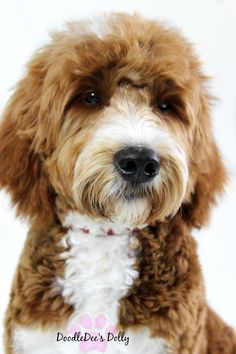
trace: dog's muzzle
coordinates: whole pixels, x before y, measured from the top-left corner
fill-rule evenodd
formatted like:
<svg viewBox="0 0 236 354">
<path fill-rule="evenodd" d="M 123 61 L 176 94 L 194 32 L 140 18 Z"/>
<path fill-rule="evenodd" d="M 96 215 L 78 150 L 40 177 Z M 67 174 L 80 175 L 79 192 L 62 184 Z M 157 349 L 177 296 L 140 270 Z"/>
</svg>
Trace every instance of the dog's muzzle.
<svg viewBox="0 0 236 354">
<path fill-rule="evenodd" d="M 160 158 L 156 152 L 148 148 L 140 146 L 127 146 L 116 153 L 114 157 L 114 163 L 117 170 L 119 174 L 124 180 L 129 182 L 133 185 L 139 185 L 145 183 L 151 182 L 154 178 L 159 173 L 160 167 Z"/>
</svg>

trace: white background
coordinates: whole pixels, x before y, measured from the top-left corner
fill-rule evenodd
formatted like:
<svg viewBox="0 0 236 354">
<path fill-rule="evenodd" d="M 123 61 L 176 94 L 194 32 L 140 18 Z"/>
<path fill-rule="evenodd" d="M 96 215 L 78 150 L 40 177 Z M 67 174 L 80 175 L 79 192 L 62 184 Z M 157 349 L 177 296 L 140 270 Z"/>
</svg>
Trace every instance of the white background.
<svg viewBox="0 0 236 354">
<path fill-rule="evenodd" d="M 36 49 L 48 40 L 48 31 L 59 27 L 67 20 L 78 19 L 85 16 L 90 17 L 98 13 L 113 10 L 133 12 L 135 10 L 149 17 L 165 20 L 172 25 L 179 27 L 188 38 L 194 43 L 203 61 L 207 73 L 214 77 L 211 84 L 212 92 L 220 99 L 213 109 L 213 119 L 215 134 L 217 140 L 230 175 L 230 182 L 225 197 L 219 201 L 219 207 L 214 210 L 209 227 L 195 234 L 199 245 L 199 255 L 206 281 L 207 295 L 210 304 L 227 322 L 236 327 L 236 309 L 235 305 L 236 293 L 235 279 L 236 257 L 236 164 L 235 160 L 236 148 L 236 13 L 236 1 L 232 0 L 155 0 L 134 1 L 124 0 L 91 0 L 87 1 L 71 0 L 27 0 L 9 0 L 0 2 L 0 108 L 1 112 L 10 94 L 10 90 L 15 83 L 22 75 L 24 71 L 24 65 Z M 8 299 L 10 286 L 25 237 L 27 226 L 15 219 L 13 211 L 5 194 L 1 191 L 0 196 L 0 318 L 1 322 Z M 0 327 L 0 335 L 2 335 L 2 327 Z M 4 351 L 0 345 L 0 353 Z"/>
</svg>

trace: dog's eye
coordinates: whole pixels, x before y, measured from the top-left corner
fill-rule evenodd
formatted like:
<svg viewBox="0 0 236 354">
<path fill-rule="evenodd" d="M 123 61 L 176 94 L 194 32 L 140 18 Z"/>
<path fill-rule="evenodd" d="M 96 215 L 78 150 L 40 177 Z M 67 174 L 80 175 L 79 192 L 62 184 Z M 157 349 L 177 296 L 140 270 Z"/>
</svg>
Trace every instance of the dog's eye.
<svg viewBox="0 0 236 354">
<path fill-rule="evenodd" d="M 167 101 L 162 101 L 158 102 L 158 107 L 161 112 L 171 112 L 173 110 L 173 106 Z"/>
<path fill-rule="evenodd" d="M 87 105 L 99 105 L 101 103 L 101 99 L 99 95 L 94 91 L 90 91 L 86 93 L 83 98 L 83 102 Z"/>
</svg>

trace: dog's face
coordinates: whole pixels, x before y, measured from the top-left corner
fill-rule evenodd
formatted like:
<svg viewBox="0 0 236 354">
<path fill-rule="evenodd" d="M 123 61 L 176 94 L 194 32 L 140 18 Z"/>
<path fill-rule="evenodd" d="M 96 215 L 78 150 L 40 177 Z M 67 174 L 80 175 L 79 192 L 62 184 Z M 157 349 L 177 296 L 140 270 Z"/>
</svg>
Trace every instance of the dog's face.
<svg viewBox="0 0 236 354">
<path fill-rule="evenodd" d="M 120 76 L 119 69 L 112 74 L 106 68 L 103 76 L 94 74 L 94 79 L 90 83 L 90 75 L 84 78 L 86 86 L 80 85 L 66 111 L 64 125 L 60 131 L 57 141 L 57 146 L 47 164 L 51 181 L 58 192 L 67 189 L 67 193 L 79 211 L 97 217 L 104 217 L 121 224 L 135 225 L 146 222 L 150 216 L 160 220 L 177 212 L 187 194 L 187 187 L 190 186 L 188 174 L 188 166 L 193 138 L 192 129 L 181 108 L 180 96 L 176 97 L 176 84 L 168 79 L 164 79 L 161 83 L 159 79 L 139 80 L 140 69 L 134 69 L 135 79 L 127 72 L 122 65 L 123 69 Z M 112 78 L 109 87 L 105 88 L 108 74 Z"/>
<path fill-rule="evenodd" d="M 65 208 L 77 210 L 81 213 L 95 217 L 101 217 L 121 224 L 136 225 L 157 220 L 162 221 L 180 211 L 188 223 L 198 227 L 206 220 L 209 207 L 215 200 L 215 193 L 222 191 L 225 174 L 212 135 L 209 117 L 209 97 L 204 86 L 206 78 L 201 72 L 200 64 L 190 45 L 175 32 L 167 30 L 155 23 L 142 20 L 138 16 L 122 15 L 109 16 L 100 25 L 99 32 L 88 24 L 73 25 L 65 32 L 55 34 L 53 42 L 38 53 L 30 64 L 27 76 L 19 85 L 6 112 L 0 131 L 1 140 L 0 153 L 0 184 L 8 187 L 21 212 L 44 220 L 56 213 L 56 199 L 60 199 Z"/>
</svg>

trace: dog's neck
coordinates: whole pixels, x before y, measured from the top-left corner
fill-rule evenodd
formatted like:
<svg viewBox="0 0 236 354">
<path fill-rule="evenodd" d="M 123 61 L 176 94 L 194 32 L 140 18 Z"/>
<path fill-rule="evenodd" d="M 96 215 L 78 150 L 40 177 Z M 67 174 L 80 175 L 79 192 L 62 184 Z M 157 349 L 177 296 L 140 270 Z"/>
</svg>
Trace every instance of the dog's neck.
<svg viewBox="0 0 236 354">
<path fill-rule="evenodd" d="M 85 215 L 82 215 L 74 211 L 70 211 L 65 215 L 63 222 L 63 226 L 83 234 L 98 236 L 117 236 L 121 235 L 128 234 L 132 235 L 139 230 L 144 228 L 147 225 L 120 225 L 101 219 L 94 219 Z"/>
</svg>

